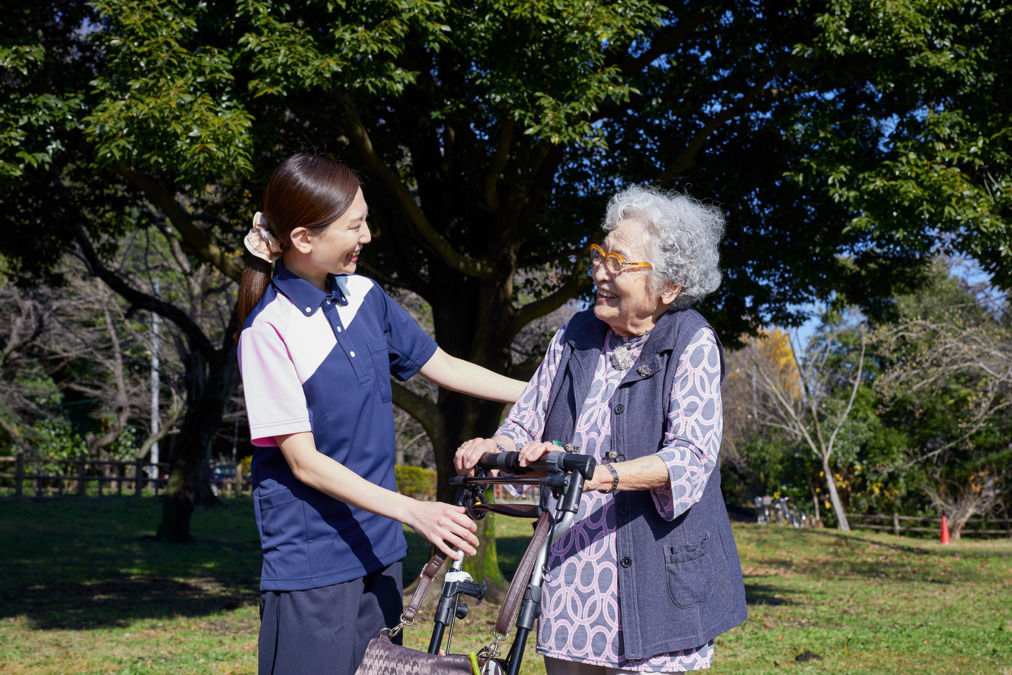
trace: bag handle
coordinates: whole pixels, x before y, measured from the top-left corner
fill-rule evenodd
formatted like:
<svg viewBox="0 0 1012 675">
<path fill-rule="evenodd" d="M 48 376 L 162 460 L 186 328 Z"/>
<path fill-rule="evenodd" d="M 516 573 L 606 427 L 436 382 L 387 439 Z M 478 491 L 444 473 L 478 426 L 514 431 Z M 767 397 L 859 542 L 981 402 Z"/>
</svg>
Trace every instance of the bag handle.
<svg viewBox="0 0 1012 675">
<path fill-rule="evenodd" d="M 550 514 L 545 510 L 540 516 L 535 527 L 535 532 L 522 558 L 509 587 L 502 605 L 495 628 L 495 635 L 497 640 L 509 634 L 511 625 L 515 622 L 524 595 L 540 550 L 549 536 L 551 529 Z"/>
<path fill-rule="evenodd" d="M 412 625 L 414 619 L 429 587 L 435 576 L 447 557 L 446 553 L 438 551 L 423 568 L 420 578 L 412 597 L 400 618 L 400 625 L 392 631 L 395 635 L 404 625 Z"/>
</svg>

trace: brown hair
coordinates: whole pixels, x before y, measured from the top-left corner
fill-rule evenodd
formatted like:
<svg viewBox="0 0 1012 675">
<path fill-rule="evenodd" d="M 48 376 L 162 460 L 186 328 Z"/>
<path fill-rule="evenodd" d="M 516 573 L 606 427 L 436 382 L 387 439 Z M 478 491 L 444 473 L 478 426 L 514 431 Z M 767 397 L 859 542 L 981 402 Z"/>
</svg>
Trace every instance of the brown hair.
<svg viewBox="0 0 1012 675">
<path fill-rule="evenodd" d="M 302 227 L 318 232 L 323 230 L 344 214 L 351 205 L 360 187 L 360 180 L 349 168 L 338 162 L 308 153 L 299 153 L 284 160 L 273 172 L 264 193 L 263 212 L 269 230 L 277 239 L 283 252 L 290 247 L 290 234 L 295 228 Z M 263 296 L 270 282 L 271 264 L 252 255 L 240 282 L 238 305 L 239 330 L 243 327 L 249 315 Z"/>
</svg>

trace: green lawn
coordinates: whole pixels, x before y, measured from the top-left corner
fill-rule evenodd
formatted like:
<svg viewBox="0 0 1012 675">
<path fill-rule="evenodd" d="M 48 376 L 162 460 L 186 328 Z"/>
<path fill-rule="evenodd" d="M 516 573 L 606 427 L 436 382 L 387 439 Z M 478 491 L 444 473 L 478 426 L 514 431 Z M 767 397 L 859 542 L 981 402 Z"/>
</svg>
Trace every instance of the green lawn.
<svg viewBox="0 0 1012 675">
<path fill-rule="evenodd" d="M 0 501 L 0 673 L 165 673 L 254 673 L 256 668 L 258 545 L 249 499 L 228 499 L 225 508 L 198 510 L 192 524 L 197 543 L 186 546 L 165 545 L 148 539 L 160 517 L 160 503 L 152 498 L 104 497 Z M 940 543 L 861 532 L 845 535 L 832 531 L 735 524 L 735 532 L 745 572 L 750 621 L 717 639 L 714 673 L 1012 673 L 1012 541 Z M 498 606 L 483 602 L 455 630 L 453 650 L 474 649 L 487 642 Z M 500 558 L 509 574 L 530 536 L 529 521 L 499 518 Z M 411 534 L 411 554 L 404 568 L 409 581 L 415 577 L 428 547 Z M 425 647 L 432 616 L 422 616 L 406 635 L 409 645 Z M 532 648 L 525 659 L 524 673 L 544 673 Z"/>
</svg>

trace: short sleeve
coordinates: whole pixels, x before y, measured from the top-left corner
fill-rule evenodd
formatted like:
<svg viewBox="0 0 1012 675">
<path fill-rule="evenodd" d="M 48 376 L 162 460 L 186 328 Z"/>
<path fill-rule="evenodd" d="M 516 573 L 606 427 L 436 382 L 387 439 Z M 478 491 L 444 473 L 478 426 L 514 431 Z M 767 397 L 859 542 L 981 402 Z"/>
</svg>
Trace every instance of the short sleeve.
<svg viewBox="0 0 1012 675">
<path fill-rule="evenodd" d="M 303 388 L 284 341 L 275 328 L 268 323 L 258 323 L 243 330 L 239 339 L 238 355 L 252 442 L 256 446 L 274 446 L 274 436 L 311 431 L 310 418 Z"/>
<path fill-rule="evenodd" d="M 390 373 L 402 381 L 410 378 L 433 356 L 437 348 L 436 342 L 426 334 L 411 315 L 380 288 L 384 304 L 385 332 L 387 339 L 390 362 Z"/>
</svg>

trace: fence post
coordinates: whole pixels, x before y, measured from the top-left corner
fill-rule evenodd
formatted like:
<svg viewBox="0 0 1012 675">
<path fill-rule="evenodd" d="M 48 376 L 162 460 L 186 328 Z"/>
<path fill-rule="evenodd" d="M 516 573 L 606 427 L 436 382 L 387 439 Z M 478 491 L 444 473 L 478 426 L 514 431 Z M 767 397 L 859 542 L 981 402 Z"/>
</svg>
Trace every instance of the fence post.
<svg viewBox="0 0 1012 675">
<path fill-rule="evenodd" d="M 901 533 L 899 522 L 898 513 L 894 511 L 892 514 L 893 527 L 894 535 L 898 537 L 902 534 Z"/>
<path fill-rule="evenodd" d="M 22 496 L 22 482 L 24 478 L 24 456 L 23 452 L 19 452 L 16 458 L 15 481 L 15 496 L 19 497 Z"/>
<path fill-rule="evenodd" d="M 135 496 L 141 496 L 142 494 L 144 473 L 143 472 L 143 460 L 139 457 L 135 459 Z"/>
<path fill-rule="evenodd" d="M 78 473 L 77 494 L 83 497 L 86 493 L 85 479 L 86 471 L 86 464 L 85 457 L 81 456 L 78 460 Z"/>
</svg>

